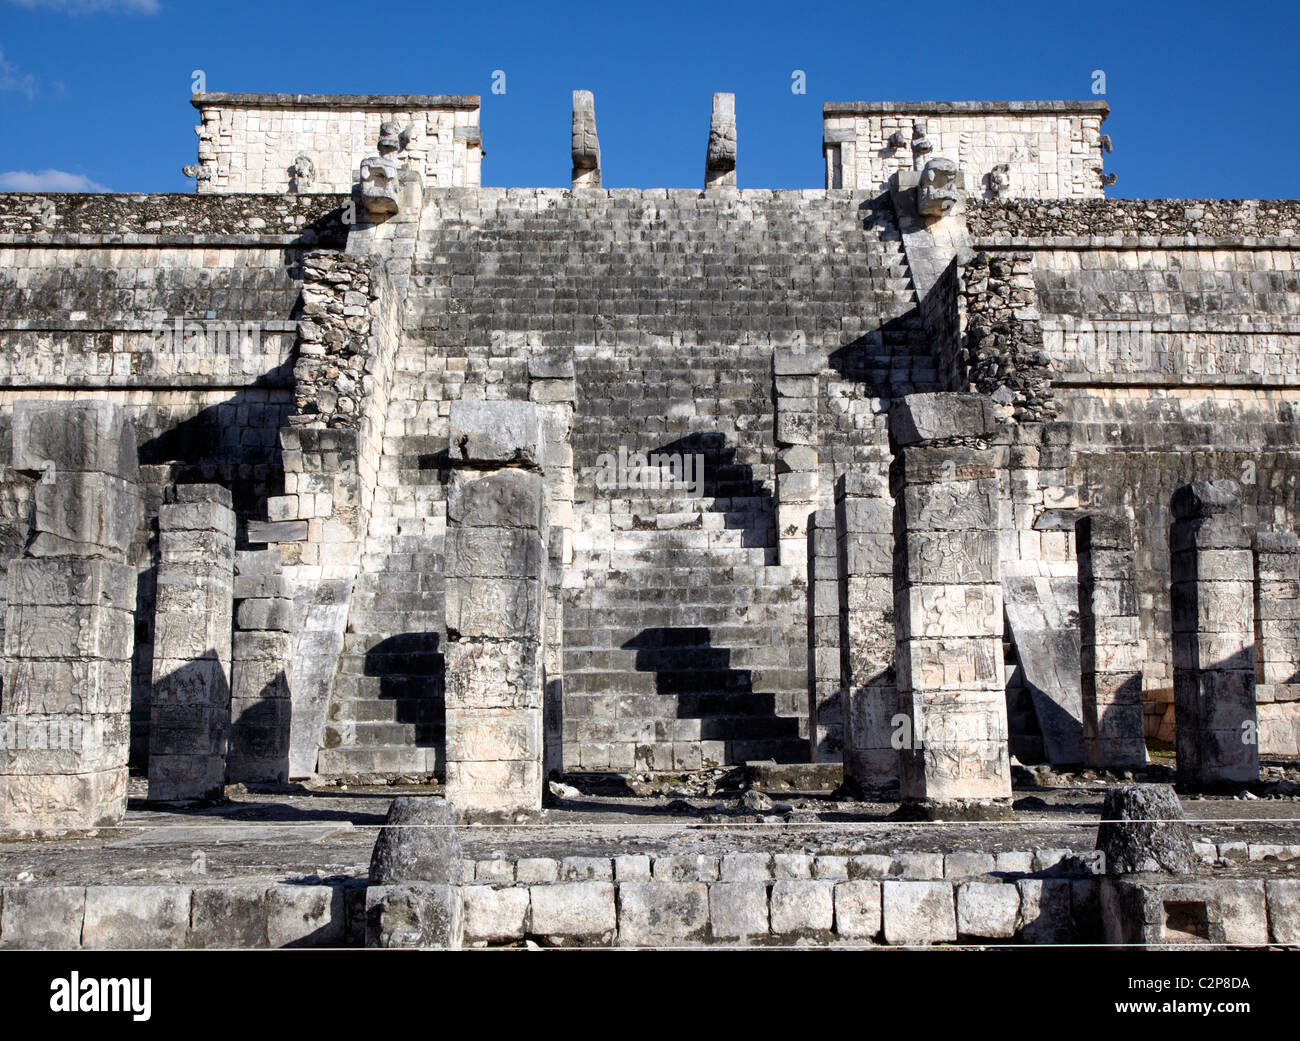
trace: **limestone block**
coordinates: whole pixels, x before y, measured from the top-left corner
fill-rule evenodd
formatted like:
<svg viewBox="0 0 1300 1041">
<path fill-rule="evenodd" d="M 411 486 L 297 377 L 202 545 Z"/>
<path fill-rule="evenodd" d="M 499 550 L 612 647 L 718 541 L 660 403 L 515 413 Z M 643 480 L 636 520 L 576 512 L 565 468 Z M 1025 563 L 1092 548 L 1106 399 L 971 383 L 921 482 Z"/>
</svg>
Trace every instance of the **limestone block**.
<svg viewBox="0 0 1300 1041">
<path fill-rule="evenodd" d="M 1020 936 L 1025 943 L 1067 944 L 1076 939 L 1071 912 L 1071 884 L 1066 879 L 1019 879 L 1015 884 L 1020 894 Z"/>
<path fill-rule="evenodd" d="M 456 638 L 482 638 L 504 640 L 515 638 L 529 638 L 539 640 L 544 609 L 542 583 L 535 579 L 493 578 L 460 576 L 448 576 L 445 586 L 445 605 L 446 627 Z"/>
<path fill-rule="evenodd" d="M 506 943 L 523 939 L 527 930 L 530 905 L 529 887 L 499 887 L 488 885 L 470 885 L 461 888 L 464 911 L 464 938 L 467 943 Z"/>
<path fill-rule="evenodd" d="M 1264 881 L 1245 879 L 1217 879 L 1213 885 L 1221 908 L 1226 943 L 1236 945 L 1266 945 L 1269 941 L 1268 912 Z"/>
<path fill-rule="evenodd" d="M 89 886 L 86 890 L 85 916 L 81 941 L 84 949 L 145 949 L 154 948 L 178 949 L 186 947 L 190 920 L 190 888 L 178 885 L 129 885 L 125 886 Z"/>
<path fill-rule="evenodd" d="M 987 939 L 1008 939 L 1014 936 L 1019 922 L 1020 904 L 1020 892 L 1015 884 L 1007 882 L 983 882 L 971 881 L 962 883 L 956 890 L 957 929 L 960 936 Z"/>
<path fill-rule="evenodd" d="M 86 890 L 82 887 L 58 886 L 9 886 L 0 893 L 0 950 L 71 950 L 80 948 L 86 904 Z"/>
<path fill-rule="evenodd" d="M 527 528 L 541 533 L 546 531 L 546 514 L 547 494 L 541 475 L 517 468 L 507 468 L 477 476 L 465 471 L 454 471 L 448 487 L 447 508 L 448 525 L 458 524 L 470 527 L 496 527 Z"/>
<path fill-rule="evenodd" d="M 579 946 L 604 945 L 611 943 L 618 927 L 614 885 L 604 881 L 559 882 L 558 884 L 531 886 L 531 934 L 552 946 L 574 945 Z"/>
<path fill-rule="evenodd" d="M 672 945 L 704 940 L 709 922 L 709 887 L 701 883 L 652 881 L 624 883 L 619 885 L 619 944 L 625 946 L 651 946 Z"/>
<path fill-rule="evenodd" d="M 952 885 L 946 882 L 885 880 L 882 884 L 883 929 L 886 942 L 895 945 L 916 945 L 955 941 L 957 937 L 955 904 Z"/>
<path fill-rule="evenodd" d="M 266 916 L 265 912 L 267 899 L 266 887 L 246 884 L 215 884 L 195 887 L 192 893 L 190 946 L 201 948 L 259 948 L 267 945 Z"/>
<path fill-rule="evenodd" d="M 49 560 L 22 558 L 13 560 L 8 567 L 8 603 L 57 606 L 96 606 L 130 612 L 135 610 L 137 591 L 136 568 L 106 560 L 66 557 Z"/>
<path fill-rule="evenodd" d="M 267 891 L 266 912 L 268 946 L 275 948 L 290 947 L 336 947 L 345 945 L 345 892 L 342 886 L 318 885 L 282 885 L 270 886 Z"/>
<path fill-rule="evenodd" d="M 720 860 L 719 877 L 723 882 L 747 882 L 768 881 L 772 876 L 770 854 L 757 852 L 725 853 Z"/>
<path fill-rule="evenodd" d="M 881 883 L 871 880 L 852 880 L 837 883 L 834 888 L 834 908 L 835 932 L 841 938 L 861 940 L 875 940 L 880 933 L 882 922 Z"/>
<path fill-rule="evenodd" d="M 460 886 L 416 882 L 390 885 L 372 885 L 366 891 L 366 946 L 370 948 L 410 948 L 461 949 L 464 935 L 464 920 Z"/>
<path fill-rule="evenodd" d="M 531 529 L 496 527 L 459 527 L 447 537 L 445 571 L 448 576 L 471 578 L 509 578 L 542 577 L 547 557 L 540 534 Z"/>
<path fill-rule="evenodd" d="M 1273 943 L 1293 945 L 1300 944 L 1300 881 L 1289 879 L 1271 879 L 1266 882 L 1266 892 L 1269 930 Z"/>
<path fill-rule="evenodd" d="M 744 940 L 754 937 L 764 937 L 768 934 L 769 924 L 768 894 L 766 884 L 758 881 L 715 882 L 708 887 L 709 918 L 713 939 L 718 940 Z"/>
<path fill-rule="evenodd" d="M 504 464 L 538 467 L 542 463 L 545 440 L 541 410 L 533 402 L 515 401 L 484 401 L 460 400 L 451 403 L 449 445 L 452 462 Z"/>
<path fill-rule="evenodd" d="M 140 521 L 140 501 L 138 489 L 134 482 L 112 474 L 74 471 L 63 473 L 53 482 L 37 482 L 34 492 L 33 536 L 27 548 L 28 556 L 40 557 L 86 556 L 105 555 L 119 557 L 127 551 Z"/>
<path fill-rule="evenodd" d="M 54 484 L 59 474 L 76 472 L 108 474 L 133 480 L 137 470 L 136 441 L 128 413 L 121 407 L 102 400 L 83 400 L 64 402 L 20 398 L 13 405 L 13 467 L 18 470 L 47 472 L 50 462 L 54 465 Z"/>
<path fill-rule="evenodd" d="M 540 711 L 542 707 L 541 657 L 540 649 L 535 641 L 521 639 L 509 640 L 468 639 L 463 637 L 448 644 L 446 659 L 447 704 L 466 709 L 533 709 Z"/>
<path fill-rule="evenodd" d="M 890 433 L 893 440 L 901 447 L 932 441 L 943 441 L 958 437 L 987 438 L 996 433 L 997 421 L 992 401 L 984 395 L 938 392 L 906 395 L 890 409 Z"/>
<path fill-rule="evenodd" d="M 787 941 L 801 938 L 814 939 L 826 939 L 834 928 L 834 882 L 830 880 L 780 880 L 773 883 L 771 894 L 771 927 L 773 935 Z"/>
</svg>

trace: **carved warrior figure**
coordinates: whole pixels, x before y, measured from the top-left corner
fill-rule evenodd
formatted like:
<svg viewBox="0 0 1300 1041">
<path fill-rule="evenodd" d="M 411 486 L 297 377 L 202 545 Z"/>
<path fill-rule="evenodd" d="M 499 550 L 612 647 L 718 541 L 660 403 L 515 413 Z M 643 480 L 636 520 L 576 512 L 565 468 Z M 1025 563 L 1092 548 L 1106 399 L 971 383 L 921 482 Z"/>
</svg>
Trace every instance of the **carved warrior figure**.
<svg viewBox="0 0 1300 1041">
<path fill-rule="evenodd" d="M 373 215 L 388 215 L 397 212 L 399 198 L 398 165 L 394 157 L 401 147 L 400 135 L 396 124 L 388 121 L 381 124 L 378 145 L 379 154 L 364 159 L 360 166 L 360 182 L 362 202 L 368 212 Z"/>
<path fill-rule="evenodd" d="M 290 192 L 297 194 L 305 193 L 310 189 L 315 173 L 313 160 L 305 154 L 299 154 L 289 170 L 290 176 Z"/>
<path fill-rule="evenodd" d="M 736 187 L 737 131 L 735 117 L 735 95 L 730 93 L 714 93 L 712 115 L 706 158 L 705 188 Z"/>
<path fill-rule="evenodd" d="M 933 144 L 927 137 L 927 124 L 920 119 L 913 122 L 912 140 L 911 144 L 913 156 L 913 169 L 918 171 L 922 170 L 934 148 Z"/>
<path fill-rule="evenodd" d="M 594 97 L 591 91 L 575 90 L 572 96 L 572 129 L 571 133 L 572 171 L 572 188 L 600 188 L 602 184 L 600 151 L 594 109 Z"/>
<path fill-rule="evenodd" d="M 1003 199 L 1010 191 L 1010 169 L 1008 163 L 1002 163 L 994 166 L 990 172 L 989 177 L 990 189 L 995 199 Z"/>
<path fill-rule="evenodd" d="M 952 208 L 958 199 L 957 166 L 953 160 L 941 157 L 927 161 L 923 170 L 917 189 L 917 204 L 918 212 L 925 216 L 934 217 L 942 216 Z"/>
</svg>

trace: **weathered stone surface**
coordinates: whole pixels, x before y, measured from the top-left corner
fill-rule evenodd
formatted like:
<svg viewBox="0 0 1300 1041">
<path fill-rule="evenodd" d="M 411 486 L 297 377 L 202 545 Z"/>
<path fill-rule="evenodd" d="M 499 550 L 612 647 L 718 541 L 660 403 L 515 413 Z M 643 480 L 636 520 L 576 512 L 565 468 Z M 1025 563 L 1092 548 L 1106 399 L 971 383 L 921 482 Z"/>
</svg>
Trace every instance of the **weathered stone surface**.
<svg viewBox="0 0 1300 1041">
<path fill-rule="evenodd" d="M 736 187 L 737 136 L 734 93 L 715 93 L 713 97 L 711 121 L 706 157 L 705 188 Z"/>
<path fill-rule="evenodd" d="M 419 796 L 401 796 L 392 801 L 383 827 L 379 831 L 371 857 L 369 876 L 373 884 L 389 884 L 411 882 L 457 884 L 462 878 L 461 847 L 455 808 L 444 799 Z"/>
<path fill-rule="evenodd" d="M 774 936 L 787 941 L 801 939 L 826 939 L 834 928 L 834 882 L 827 880 L 780 880 L 773 884 L 771 892 L 771 928 Z"/>
<path fill-rule="evenodd" d="M 619 907 L 619 944 L 626 946 L 650 946 L 673 945 L 705 940 L 709 918 L 709 886 L 695 882 L 670 882 L 653 881 L 620 884 L 618 893 Z"/>
<path fill-rule="evenodd" d="M 544 943 L 557 946 L 579 946 L 606 945 L 612 942 L 618 927 L 614 885 L 608 882 L 596 881 L 583 881 L 531 887 L 531 933 Z"/>
<path fill-rule="evenodd" d="M 372 885 L 366 891 L 366 946 L 380 948 L 413 948 L 458 949 L 462 946 L 464 931 L 463 911 L 459 887 L 435 883 L 410 882 L 391 885 Z"/>
<path fill-rule="evenodd" d="M 1019 921 L 1021 899 L 1017 885 L 1009 883 L 968 881 L 956 887 L 957 932 L 960 936 L 984 939 L 1009 939 L 1015 935 Z"/>
<path fill-rule="evenodd" d="M 333 947 L 345 945 L 345 892 L 342 886 L 318 885 L 276 885 L 268 888 L 266 904 L 267 945 L 274 948 L 289 947 Z"/>
<path fill-rule="evenodd" d="M 229 949 L 265 947 L 267 943 L 267 891 L 264 885 L 220 885 L 195 887 L 191 899 L 191 918 L 190 943 L 192 947 Z"/>
<path fill-rule="evenodd" d="M 55 886 L 10 886 L 0 892 L 0 950 L 73 950 L 81 947 L 86 905 L 86 889 L 81 887 Z"/>
<path fill-rule="evenodd" d="M 1172 787 L 1167 785 L 1124 785 L 1107 789 L 1095 847 L 1104 854 L 1106 874 L 1158 871 L 1183 874 L 1193 872 L 1196 865 L 1182 807 Z"/>
<path fill-rule="evenodd" d="M 896 945 L 922 945 L 956 940 L 957 934 L 955 905 L 952 885 L 946 882 L 906 881 L 885 880 L 882 885 L 883 927 L 885 942 Z"/>
<path fill-rule="evenodd" d="M 173 885 L 140 885 L 136 886 L 89 886 L 86 890 L 85 914 L 81 942 L 85 949 L 124 949 L 181 948 L 186 945 L 190 921 L 190 891 L 188 887 Z"/>
<path fill-rule="evenodd" d="M 540 466 L 543 458 L 544 438 L 542 412 L 535 403 L 520 401 L 462 401 L 451 403 L 449 446 L 453 462 L 504 465 Z"/>
<path fill-rule="evenodd" d="M 835 932 L 840 938 L 871 941 L 877 938 L 881 930 L 882 914 L 881 883 L 871 880 L 854 880 L 837 883 L 834 888 L 834 908 Z"/>
<path fill-rule="evenodd" d="M 1289 879 L 1271 879 L 1266 882 L 1266 891 L 1269 931 L 1272 941 L 1276 943 L 1293 945 L 1300 944 L 1300 881 Z"/>
<path fill-rule="evenodd" d="M 1025 943 L 1059 944 L 1072 942 L 1076 939 L 1072 911 L 1070 881 L 1063 879 L 1020 879 L 1015 884 L 1020 896 L 1020 936 Z"/>
<path fill-rule="evenodd" d="M 988 438 L 996 432 L 997 421 L 991 402 L 983 396 L 968 394 L 938 392 L 909 394 L 890 409 L 890 436 L 900 447 L 965 438 Z"/>
<path fill-rule="evenodd" d="M 527 929 L 530 904 L 529 887 L 499 887 L 488 885 L 472 885 L 461 887 L 464 915 L 464 938 L 466 943 L 504 943 L 523 939 Z"/>
<path fill-rule="evenodd" d="M 597 134 L 593 93 L 585 90 L 574 90 L 572 96 L 572 188 L 601 188 L 601 171 L 600 148 Z"/>
<path fill-rule="evenodd" d="M 715 882 L 708 887 L 708 912 L 712 937 L 716 940 L 733 941 L 766 936 L 769 930 L 768 887 L 760 881 Z"/>
</svg>

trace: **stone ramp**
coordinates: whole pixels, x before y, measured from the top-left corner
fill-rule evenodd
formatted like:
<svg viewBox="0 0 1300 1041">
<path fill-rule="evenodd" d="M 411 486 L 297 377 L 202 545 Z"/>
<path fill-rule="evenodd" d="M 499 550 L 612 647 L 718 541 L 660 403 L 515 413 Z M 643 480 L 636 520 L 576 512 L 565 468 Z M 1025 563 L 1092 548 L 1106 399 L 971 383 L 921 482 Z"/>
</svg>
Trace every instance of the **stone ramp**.
<svg viewBox="0 0 1300 1041">
<path fill-rule="evenodd" d="M 1002 580 L 1007 625 L 1027 687 L 1030 691 L 1043 738 L 1045 752 L 1053 766 L 1075 765 L 1083 762 L 1081 689 L 1080 684 L 1080 636 L 1078 622 L 1078 581 L 1072 576 L 1004 576 Z"/>
</svg>

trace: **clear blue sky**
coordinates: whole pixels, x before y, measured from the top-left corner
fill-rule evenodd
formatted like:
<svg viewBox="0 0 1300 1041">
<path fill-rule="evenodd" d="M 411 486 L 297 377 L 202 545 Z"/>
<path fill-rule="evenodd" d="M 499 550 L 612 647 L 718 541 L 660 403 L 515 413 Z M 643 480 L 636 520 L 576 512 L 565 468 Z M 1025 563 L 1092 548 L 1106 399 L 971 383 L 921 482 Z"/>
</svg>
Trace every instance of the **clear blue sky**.
<svg viewBox="0 0 1300 1041">
<path fill-rule="evenodd" d="M 553 5 L 510 1 L 451 3 L 242 0 L 0 0 L 0 187 L 21 187 L 19 174 L 55 171 L 42 184 L 93 182 L 116 191 L 190 191 L 179 167 L 195 160 L 194 111 L 188 103 L 192 70 L 203 69 L 213 91 L 333 93 L 475 93 L 483 96 L 484 184 L 568 186 L 570 90 L 594 90 L 607 187 L 701 186 L 712 91 L 735 91 L 739 132 L 738 178 L 743 187 L 822 187 L 821 106 L 824 101 L 1091 98 L 1091 70 L 1105 70 L 1115 152 L 1106 165 L 1120 176 L 1112 197 L 1300 197 L 1300 136 L 1293 131 L 1300 106 L 1300 3 L 1140 3 L 964 3 L 664 2 Z M 807 94 L 791 93 L 792 71 L 806 72 Z M 506 94 L 491 94 L 492 74 L 506 73 Z"/>
</svg>

